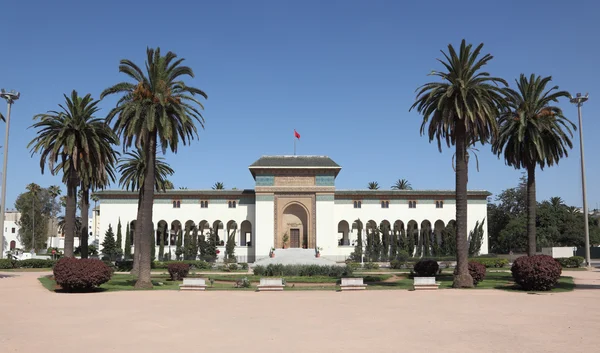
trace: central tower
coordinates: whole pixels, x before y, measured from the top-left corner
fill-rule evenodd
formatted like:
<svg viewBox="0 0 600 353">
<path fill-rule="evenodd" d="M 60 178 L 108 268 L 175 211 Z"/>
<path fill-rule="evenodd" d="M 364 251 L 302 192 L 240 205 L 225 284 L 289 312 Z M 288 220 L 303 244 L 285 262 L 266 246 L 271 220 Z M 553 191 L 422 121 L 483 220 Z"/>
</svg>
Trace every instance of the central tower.
<svg viewBox="0 0 600 353">
<path fill-rule="evenodd" d="M 256 182 L 255 187 L 256 201 L 255 205 L 256 219 L 256 252 L 257 256 L 267 255 L 271 247 L 280 248 L 284 247 L 284 236 L 286 236 L 286 247 L 313 248 L 318 246 L 318 235 L 321 231 L 326 234 L 335 231 L 333 221 L 333 210 L 335 186 L 335 179 L 342 167 L 326 156 L 263 156 L 249 167 Z"/>
</svg>

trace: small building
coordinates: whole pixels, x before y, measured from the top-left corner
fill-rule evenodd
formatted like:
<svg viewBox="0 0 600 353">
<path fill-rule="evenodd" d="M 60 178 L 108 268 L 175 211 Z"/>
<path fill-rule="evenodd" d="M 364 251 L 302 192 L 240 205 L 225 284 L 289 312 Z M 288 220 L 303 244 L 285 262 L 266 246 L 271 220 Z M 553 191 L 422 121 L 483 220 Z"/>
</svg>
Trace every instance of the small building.
<svg viewBox="0 0 600 353">
<path fill-rule="evenodd" d="M 352 253 L 356 240 L 376 228 L 385 228 L 395 231 L 429 232 L 438 242 L 445 228 L 455 219 L 455 194 L 453 190 L 336 190 L 335 181 L 342 168 L 328 156 L 263 156 L 248 167 L 255 181 L 255 188 L 246 190 L 171 190 L 155 193 L 153 212 L 154 229 L 168 229 L 168 232 L 156 232 L 156 245 L 160 242 L 160 234 L 164 234 L 165 252 L 174 253 L 177 236 L 182 230 L 196 228 L 199 234 L 205 235 L 212 230 L 222 241 L 229 235 L 235 236 L 236 248 L 235 253 L 239 262 L 251 262 L 268 256 L 271 248 L 282 248 L 284 236 L 288 239 L 287 246 L 293 248 L 320 249 L 321 256 L 337 261 L 343 261 Z M 117 223 L 121 220 L 124 234 L 126 225 L 130 223 L 132 245 L 139 193 L 119 190 L 106 190 L 97 192 L 100 202 L 98 209 L 99 240 L 101 244 L 110 224 L 116 234 Z M 473 230 L 477 221 L 482 222 L 487 216 L 487 191 L 468 191 L 468 229 Z M 488 254 L 487 227 L 486 223 L 480 254 Z"/>
</svg>

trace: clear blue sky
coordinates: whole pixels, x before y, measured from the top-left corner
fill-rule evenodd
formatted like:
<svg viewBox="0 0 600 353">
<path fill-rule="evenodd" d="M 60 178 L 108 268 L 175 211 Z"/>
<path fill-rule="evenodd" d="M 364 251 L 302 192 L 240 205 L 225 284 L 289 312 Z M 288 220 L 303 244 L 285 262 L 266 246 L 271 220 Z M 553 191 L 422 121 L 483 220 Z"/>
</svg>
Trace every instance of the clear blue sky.
<svg viewBox="0 0 600 353">
<path fill-rule="evenodd" d="M 336 184 L 339 189 L 366 188 L 368 181 L 377 181 L 386 188 L 399 178 L 407 178 L 416 189 L 454 189 L 451 149 L 441 153 L 419 133 L 421 117 L 408 109 L 415 99 L 415 88 L 430 80 L 429 71 L 442 68 L 435 60 L 450 42 L 458 46 L 462 37 L 473 43 L 485 42 L 484 50 L 495 57 L 486 70 L 513 83 L 521 72 L 553 76 L 553 82 L 569 92 L 589 92 L 591 97 L 584 107 L 584 116 L 589 206 L 594 209 L 600 201 L 599 162 L 600 139 L 593 138 L 600 131 L 597 59 L 600 53 L 599 5 L 592 1 L 578 1 L 576 7 L 564 1 L 503 1 L 449 1 L 406 2 L 394 1 L 170 1 L 144 1 L 142 6 L 130 1 L 49 1 L 12 1 L 2 6 L 2 51 L 0 55 L 0 87 L 18 89 L 23 97 L 14 105 L 9 156 L 7 205 L 11 208 L 18 194 L 32 181 L 45 186 L 60 183 L 60 178 L 41 174 L 38 156 L 31 157 L 26 145 L 35 135 L 29 127 L 35 114 L 54 109 L 72 89 L 98 97 L 103 89 L 125 78 L 118 71 L 119 60 L 126 57 L 142 65 L 147 45 L 176 52 L 195 70 L 196 78 L 189 83 L 208 92 L 205 111 L 206 127 L 199 140 L 166 157 L 176 172 L 172 179 L 176 187 L 185 186 L 191 189 L 209 188 L 215 181 L 223 181 L 226 187 L 253 188 L 253 180 L 246 167 L 263 154 L 293 154 L 293 128 L 301 134 L 297 154 L 328 155 L 343 167 Z M 569 158 L 538 174 L 538 200 L 560 195 L 568 204 L 581 206 L 578 134 Z M 519 172 L 505 165 L 482 146 L 479 153 L 480 171 L 471 163 L 469 189 L 487 189 L 495 194 L 518 183 Z M 564 100 L 561 104 L 570 120 L 577 122 L 576 108 Z M 114 105 L 114 98 L 101 103 L 103 115 Z"/>
</svg>

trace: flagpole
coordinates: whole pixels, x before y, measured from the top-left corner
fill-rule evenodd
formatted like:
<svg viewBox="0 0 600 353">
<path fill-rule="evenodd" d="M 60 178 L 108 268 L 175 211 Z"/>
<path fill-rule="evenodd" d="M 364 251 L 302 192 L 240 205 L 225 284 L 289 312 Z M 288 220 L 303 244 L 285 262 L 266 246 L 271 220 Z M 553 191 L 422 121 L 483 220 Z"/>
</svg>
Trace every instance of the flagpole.
<svg viewBox="0 0 600 353">
<path fill-rule="evenodd" d="M 296 154 L 296 137 L 294 137 L 294 157 Z"/>
</svg>

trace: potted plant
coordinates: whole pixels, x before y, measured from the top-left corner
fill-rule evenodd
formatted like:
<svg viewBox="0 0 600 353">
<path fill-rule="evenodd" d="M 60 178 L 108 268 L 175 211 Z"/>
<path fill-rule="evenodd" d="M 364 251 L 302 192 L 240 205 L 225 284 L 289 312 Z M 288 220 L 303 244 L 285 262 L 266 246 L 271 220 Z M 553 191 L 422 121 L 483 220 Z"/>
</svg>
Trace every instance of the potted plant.
<svg viewBox="0 0 600 353">
<path fill-rule="evenodd" d="M 276 257 L 275 256 L 275 249 L 273 246 L 270 250 L 269 256 L 272 258 Z"/>
<path fill-rule="evenodd" d="M 316 253 L 315 255 L 318 259 L 320 256 L 320 252 L 322 249 L 322 247 L 317 247 L 316 249 Z"/>
<path fill-rule="evenodd" d="M 285 249 L 287 248 L 287 244 L 289 240 L 289 236 L 288 236 L 287 232 L 285 233 L 284 234 L 282 238 L 283 244 L 283 248 Z"/>
</svg>

